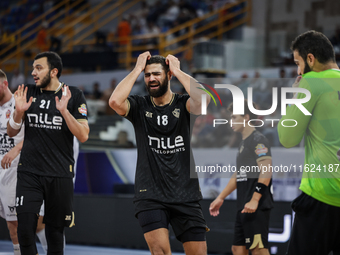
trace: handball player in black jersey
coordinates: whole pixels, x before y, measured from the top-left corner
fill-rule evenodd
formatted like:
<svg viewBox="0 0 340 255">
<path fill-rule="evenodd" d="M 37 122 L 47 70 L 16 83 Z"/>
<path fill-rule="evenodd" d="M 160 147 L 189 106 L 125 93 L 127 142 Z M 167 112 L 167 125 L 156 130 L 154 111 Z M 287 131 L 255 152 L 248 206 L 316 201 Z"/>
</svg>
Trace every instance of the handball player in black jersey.
<svg viewBox="0 0 340 255">
<path fill-rule="evenodd" d="M 171 254 L 169 239 L 168 225 L 171 224 L 177 239 L 183 243 L 184 250 L 187 255 L 206 255 L 207 251 L 205 234 L 208 229 L 199 202 L 202 198 L 197 178 L 190 178 L 190 170 L 194 169 L 193 158 L 190 143 L 191 122 L 201 113 L 201 96 L 204 92 L 195 87 L 201 86 L 196 83 L 190 90 L 190 82 L 194 80 L 188 75 L 180 70 L 180 64 L 177 58 L 171 55 L 166 57 L 158 56 L 151 56 L 148 51 L 138 56 L 136 65 L 132 72 L 121 81 L 110 97 L 109 104 L 117 113 L 131 121 L 134 126 L 136 136 L 138 156 L 135 180 L 135 214 L 144 233 L 145 239 L 152 254 Z M 146 88 L 149 94 L 148 96 L 129 95 L 132 88 L 138 77 L 143 71 Z M 176 77 L 184 87 L 188 95 L 180 95 L 172 92 L 170 86 L 170 80 L 172 76 Z"/>
<path fill-rule="evenodd" d="M 64 227 L 72 227 L 74 223 L 73 202 L 73 182 L 74 170 L 73 143 L 74 135 L 81 142 L 88 140 L 89 128 L 87 121 L 87 111 L 86 102 L 83 94 L 78 88 L 65 85 L 59 81 L 62 69 L 62 61 L 58 54 L 51 52 L 44 52 L 37 55 L 34 60 L 32 74 L 36 85 L 21 85 L 14 95 L 16 108 L 7 126 L 8 136 L 15 136 L 20 130 L 23 122 L 25 126 L 24 142 L 18 167 L 18 172 L 16 196 L 16 203 L 18 223 L 18 235 L 21 253 L 23 255 L 34 255 L 38 253 L 35 243 L 35 232 L 40 209 L 43 201 L 45 202 L 45 212 L 44 219 L 46 236 L 48 247 L 48 254 L 63 254 L 63 237 Z"/>
<path fill-rule="evenodd" d="M 268 246 L 269 221 L 270 211 L 273 206 L 272 189 L 272 172 L 270 169 L 272 163 L 270 147 L 268 142 L 264 135 L 248 124 L 248 121 L 258 117 L 249 111 L 247 100 L 245 100 L 244 107 L 245 111 L 245 115 L 231 115 L 232 129 L 236 132 L 242 133 L 242 140 L 238 148 L 237 161 L 237 172 L 234 173 L 226 187 L 211 204 L 209 209 L 211 216 L 219 216 L 219 210 L 223 203 L 225 198 L 233 191 L 237 188 L 237 211 L 232 249 L 233 255 L 248 255 L 250 250 L 252 254 L 269 255 Z M 228 109 L 232 114 L 233 105 L 231 104 Z M 250 122 L 251 126 L 256 123 Z"/>
</svg>

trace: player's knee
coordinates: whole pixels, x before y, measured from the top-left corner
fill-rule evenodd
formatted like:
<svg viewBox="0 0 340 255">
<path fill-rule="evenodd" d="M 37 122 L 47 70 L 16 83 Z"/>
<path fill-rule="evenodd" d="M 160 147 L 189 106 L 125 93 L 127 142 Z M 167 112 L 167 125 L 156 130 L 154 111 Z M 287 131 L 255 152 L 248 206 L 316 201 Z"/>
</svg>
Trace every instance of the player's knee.
<svg viewBox="0 0 340 255">
<path fill-rule="evenodd" d="M 154 247 L 150 247 L 150 251 L 152 255 L 167 255 L 172 253 L 167 249 L 165 247 L 157 246 L 152 246 Z"/>
<path fill-rule="evenodd" d="M 56 227 L 48 225 L 46 225 L 45 227 L 46 241 L 47 239 L 48 249 L 48 254 L 51 255 L 61 255 L 63 254 L 64 238 L 63 240 L 64 227 Z"/>
<path fill-rule="evenodd" d="M 268 249 L 261 248 L 255 247 L 257 248 L 252 249 L 251 252 L 252 255 L 263 255 L 270 254 L 266 252 L 267 250 Z"/>
<path fill-rule="evenodd" d="M 29 246 L 35 243 L 35 231 L 37 223 L 37 215 L 33 213 L 23 213 L 17 215 L 18 222 L 17 235 L 21 246 Z"/>
<path fill-rule="evenodd" d="M 244 252 L 246 252 L 246 251 L 245 247 L 241 246 L 234 246 L 233 244 L 232 249 L 232 251 L 233 255 L 240 255 L 249 254 Z"/>
</svg>

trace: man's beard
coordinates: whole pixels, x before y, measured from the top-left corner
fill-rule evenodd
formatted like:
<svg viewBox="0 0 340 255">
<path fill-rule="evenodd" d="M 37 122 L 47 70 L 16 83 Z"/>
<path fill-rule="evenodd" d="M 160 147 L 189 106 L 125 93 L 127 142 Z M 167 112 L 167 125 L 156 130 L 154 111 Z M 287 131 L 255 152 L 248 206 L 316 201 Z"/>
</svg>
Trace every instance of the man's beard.
<svg viewBox="0 0 340 255">
<path fill-rule="evenodd" d="M 148 85 L 146 85 L 146 88 L 150 96 L 154 97 L 155 98 L 163 96 L 167 91 L 168 89 L 168 79 L 166 76 L 162 83 L 158 82 L 156 83 L 158 84 L 151 84 L 154 85 L 159 85 L 159 88 L 157 89 L 151 89 L 150 86 L 151 82 L 148 83 Z"/>
<path fill-rule="evenodd" d="M 303 61 L 305 62 L 304 72 L 303 70 L 304 74 L 305 74 L 311 71 L 312 71 L 310 67 L 308 66 L 307 61 Z"/>
<path fill-rule="evenodd" d="M 50 83 L 51 81 L 51 77 L 49 72 L 42 80 L 41 83 L 41 85 L 37 86 L 42 89 L 47 87 Z"/>
</svg>

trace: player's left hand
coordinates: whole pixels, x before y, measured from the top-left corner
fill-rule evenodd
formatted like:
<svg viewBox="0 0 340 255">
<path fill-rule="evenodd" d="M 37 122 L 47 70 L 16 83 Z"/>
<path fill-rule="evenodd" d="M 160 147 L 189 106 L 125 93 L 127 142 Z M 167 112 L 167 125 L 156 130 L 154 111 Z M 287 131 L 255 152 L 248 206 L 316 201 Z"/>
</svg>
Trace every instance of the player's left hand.
<svg viewBox="0 0 340 255">
<path fill-rule="evenodd" d="M 19 155 L 20 151 L 13 149 L 12 149 L 6 154 L 5 155 L 1 161 L 1 167 L 4 169 L 8 169 L 11 165 L 12 161 Z"/>
<path fill-rule="evenodd" d="M 245 204 L 244 209 L 240 212 L 243 213 L 254 213 L 257 209 L 258 208 L 258 204 L 259 202 L 253 199 L 252 200 Z"/>
<path fill-rule="evenodd" d="M 67 109 L 68 102 L 71 97 L 71 93 L 68 86 L 67 85 L 63 85 L 65 86 L 62 89 L 62 96 L 59 101 L 59 99 L 57 95 L 55 98 L 56 102 L 56 107 L 61 113 Z"/>
<path fill-rule="evenodd" d="M 177 71 L 176 70 L 180 69 L 180 62 L 177 57 L 174 56 L 169 54 L 166 58 L 166 64 L 170 65 L 169 66 L 169 68 L 172 74 L 173 74 Z"/>
</svg>

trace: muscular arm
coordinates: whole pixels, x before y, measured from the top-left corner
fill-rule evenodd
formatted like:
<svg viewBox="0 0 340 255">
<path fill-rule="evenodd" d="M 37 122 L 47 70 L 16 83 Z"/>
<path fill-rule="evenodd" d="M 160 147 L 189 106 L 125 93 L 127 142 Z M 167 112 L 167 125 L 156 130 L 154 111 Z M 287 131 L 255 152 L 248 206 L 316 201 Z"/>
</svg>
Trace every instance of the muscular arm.
<svg viewBox="0 0 340 255">
<path fill-rule="evenodd" d="M 199 84 L 196 80 L 189 75 L 180 70 L 180 66 L 179 62 L 177 58 L 171 55 L 167 55 L 167 62 L 168 60 L 170 70 L 172 73 L 180 82 L 184 87 L 186 91 L 189 95 L 190 97 L 188 101 L 187 102 L 186 106 L 189 112 L 197 115 L 201 114 L 201 100 L 202 94 L 206 94 L 204 91 L 196 87 L 204 88 L 203 86 Z M 206 105 L 208 105 L 210 101 L 210 96 L 207 96 L 207 101 Z"/>
<path fill-rule="evenodd" d="M 123 116 L 126 115 L 129 106 L 128 105 L 127 99 L 130 93 L 132 88 L 141 72 L 144 70 L 146 63 L 147 60 L 151 57 L 150 52 L 147 51 L 140 55 L 139 56 L 135 67 L 117 86 L 113 92 L 109 100 L 109 104 L 112 109 L 116 111 L 119 115 Z"/>
</svg>

